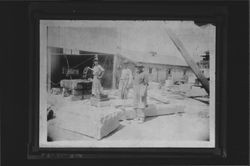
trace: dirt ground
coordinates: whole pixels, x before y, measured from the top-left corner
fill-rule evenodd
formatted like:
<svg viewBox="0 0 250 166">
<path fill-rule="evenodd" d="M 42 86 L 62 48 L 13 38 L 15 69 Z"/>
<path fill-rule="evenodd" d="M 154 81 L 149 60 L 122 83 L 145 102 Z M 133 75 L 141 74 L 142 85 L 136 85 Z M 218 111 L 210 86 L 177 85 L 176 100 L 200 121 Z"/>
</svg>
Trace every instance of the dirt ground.
<svg viewBox="0 0 250 166">
<path fill-rule="evenodd" d="M 125 141 L 129 142 L 129 146 L 137 145 L 144 141 L 194 141 L 209 141 L 209 99 L 206 95 L 205 91 L 200 88 L 192 87 L 189 85 L 180 85 L 164 87 L 160 89 L 157 83 L 150 83 L 148 94 L 148 104 L 155 104 L 167 101 L 170 104 L 178 104 L 184 106 L 184 111 L 182 112 L 146 118 L 144 123 L 140 124 L 133 120 L 126 120 L 120 121 L 120 126 L 115 130 L 100 140 L 95 139 L 80 133 L 61 128 L 60 126 L 56 125 L 53 120 L 48 120 L 48 136 L 54 141 L 59 141 L 72 140 L 76 141 L 83 140 L 100 143 L 107 141 Z M 51 95 L 48 99 L 48 104 L 53 106 L 55 110 L 60 110 L 64 105 L 86 104 L 88 100 L 71 101 L 69 97 L 63 97 L 60 95 Z M 107 90 L 106 92 L 112 100 L 119 98 L 119 92 L 116 90 Z M 125 102 L 130 102 L 133 97 L 133 90 L 130 90 L 129 99 Z M 55 111 L 58 115 L 61 111 Z"/>
</svg>

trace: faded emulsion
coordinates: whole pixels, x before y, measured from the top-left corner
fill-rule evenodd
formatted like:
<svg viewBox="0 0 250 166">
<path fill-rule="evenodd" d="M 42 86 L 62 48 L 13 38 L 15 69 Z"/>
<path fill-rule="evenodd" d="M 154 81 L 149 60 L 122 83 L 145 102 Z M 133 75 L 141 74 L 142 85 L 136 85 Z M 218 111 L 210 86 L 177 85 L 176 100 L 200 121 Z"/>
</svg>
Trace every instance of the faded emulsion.
<svg viewBox="0 0 250 166">
<path fill-rule="evenodd" d="M 155 21 L 100 21 L 76 20 L 72 21 L 52 20 L 40 20 L 40 110 L 39 146 L 44 148 L 53 147 L 128 147 L 178 147 L 211 148 L 215 147 L 215 70 L 216 48 L 216 26 L 209 23 L 202 23 L 191 21 L 173 21 L 169 20 Z"/>
</svg>

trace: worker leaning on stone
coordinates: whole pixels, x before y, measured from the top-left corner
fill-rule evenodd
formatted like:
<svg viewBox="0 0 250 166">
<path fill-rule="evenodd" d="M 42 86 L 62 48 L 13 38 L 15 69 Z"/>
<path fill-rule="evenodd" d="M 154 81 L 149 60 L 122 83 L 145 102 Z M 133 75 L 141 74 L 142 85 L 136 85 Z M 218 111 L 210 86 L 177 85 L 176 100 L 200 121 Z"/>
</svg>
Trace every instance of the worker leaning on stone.
<svg viewBox="0 0 250 166">
<path fill-rule="evenodd" d="M 138 64 L 134 67 L 136 67 L 136 71 L 134 77 L 134 85 L 133 83 L 134 91 L 134 106 L 136 110 L 137 114 L 137 120 L 140 122 L 144 122 L 145 116 L 144 109 L 148 106 L 147 103 L 147 93 L 149 82 L 149 78 L 147 73 L 145 72 L 144 71 L 144 67 L 142 64 Z"/>
<path fill-rule="evenodd" d="M 98 60 L 97 56 L 94 60 L 94 67 L 92 68 L 88 68 L 91 69 L 93 71 L 93 75 L 92 90 L 92 95 L 93 95 L 98 98 L 100 98 L 102 93 L 102 88 L 103 90 L 101 83 L 101 79 L 103 75 L 105 70 L 104 70 L 102 66 L 98 64 Z"/>
<path fill-rule="evenodd" d="M 131 70 L 128 67 L 128 61 L 124 61 L 124 68 L 122 70 L 120 79 L 119 84 L 119 88 L 121 99 L 127 99 L 128 97 L 128 93 L 132 83 L 133 78 Z"/>
</svg>

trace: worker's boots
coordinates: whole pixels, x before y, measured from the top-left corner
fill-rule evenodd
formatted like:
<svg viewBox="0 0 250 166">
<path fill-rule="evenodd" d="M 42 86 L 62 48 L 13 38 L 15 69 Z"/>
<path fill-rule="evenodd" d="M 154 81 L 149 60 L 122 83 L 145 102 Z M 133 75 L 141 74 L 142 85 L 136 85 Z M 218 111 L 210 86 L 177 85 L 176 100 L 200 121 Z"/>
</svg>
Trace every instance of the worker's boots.
<svg viewBox="0 0 250 166">
<path fill-rule="evenodd" d="M 139 117 L 138 119 L 137 117 L 137 122 L 140 123 L 144 123 L 145 119 L 145 117 Z"/>
<path fill-rule="evenodd" d="M 137 115 L 136 121 L 139 123 L 143 123 L 145 119 L 145 116 L 144 109 L 138 108 L 136 110 L 136 117 Z"/>
</svg>

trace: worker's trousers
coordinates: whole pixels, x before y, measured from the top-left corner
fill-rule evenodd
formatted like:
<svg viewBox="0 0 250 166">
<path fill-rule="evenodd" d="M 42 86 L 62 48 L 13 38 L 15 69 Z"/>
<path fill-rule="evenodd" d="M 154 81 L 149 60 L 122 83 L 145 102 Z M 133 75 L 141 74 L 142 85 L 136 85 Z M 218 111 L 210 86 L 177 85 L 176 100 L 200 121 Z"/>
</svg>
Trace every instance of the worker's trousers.
<svg viewBox="0 0 250 166">
<path fill-rule="evenodd" d="M 95 76 L 94 76 L 92 84 L 92 94 L 96 97 L 100 97 L 100 96 L 102 93 L 102 88 L 100 79 Z"/>
<path fill-rule="evenodd" d="M 145 108 L 147 105 L 147 86 L 142 84 L 135 86 L 134 89 L 134 104 L 135 108 Z"/>
<path fill-rule="evenodd" d="M 128 98 L 129 86 L 129 79 L 121 79 L 119 83 L 119 87 L 121 98 L 122 99 L 127 99 Z"/>
</svg>

